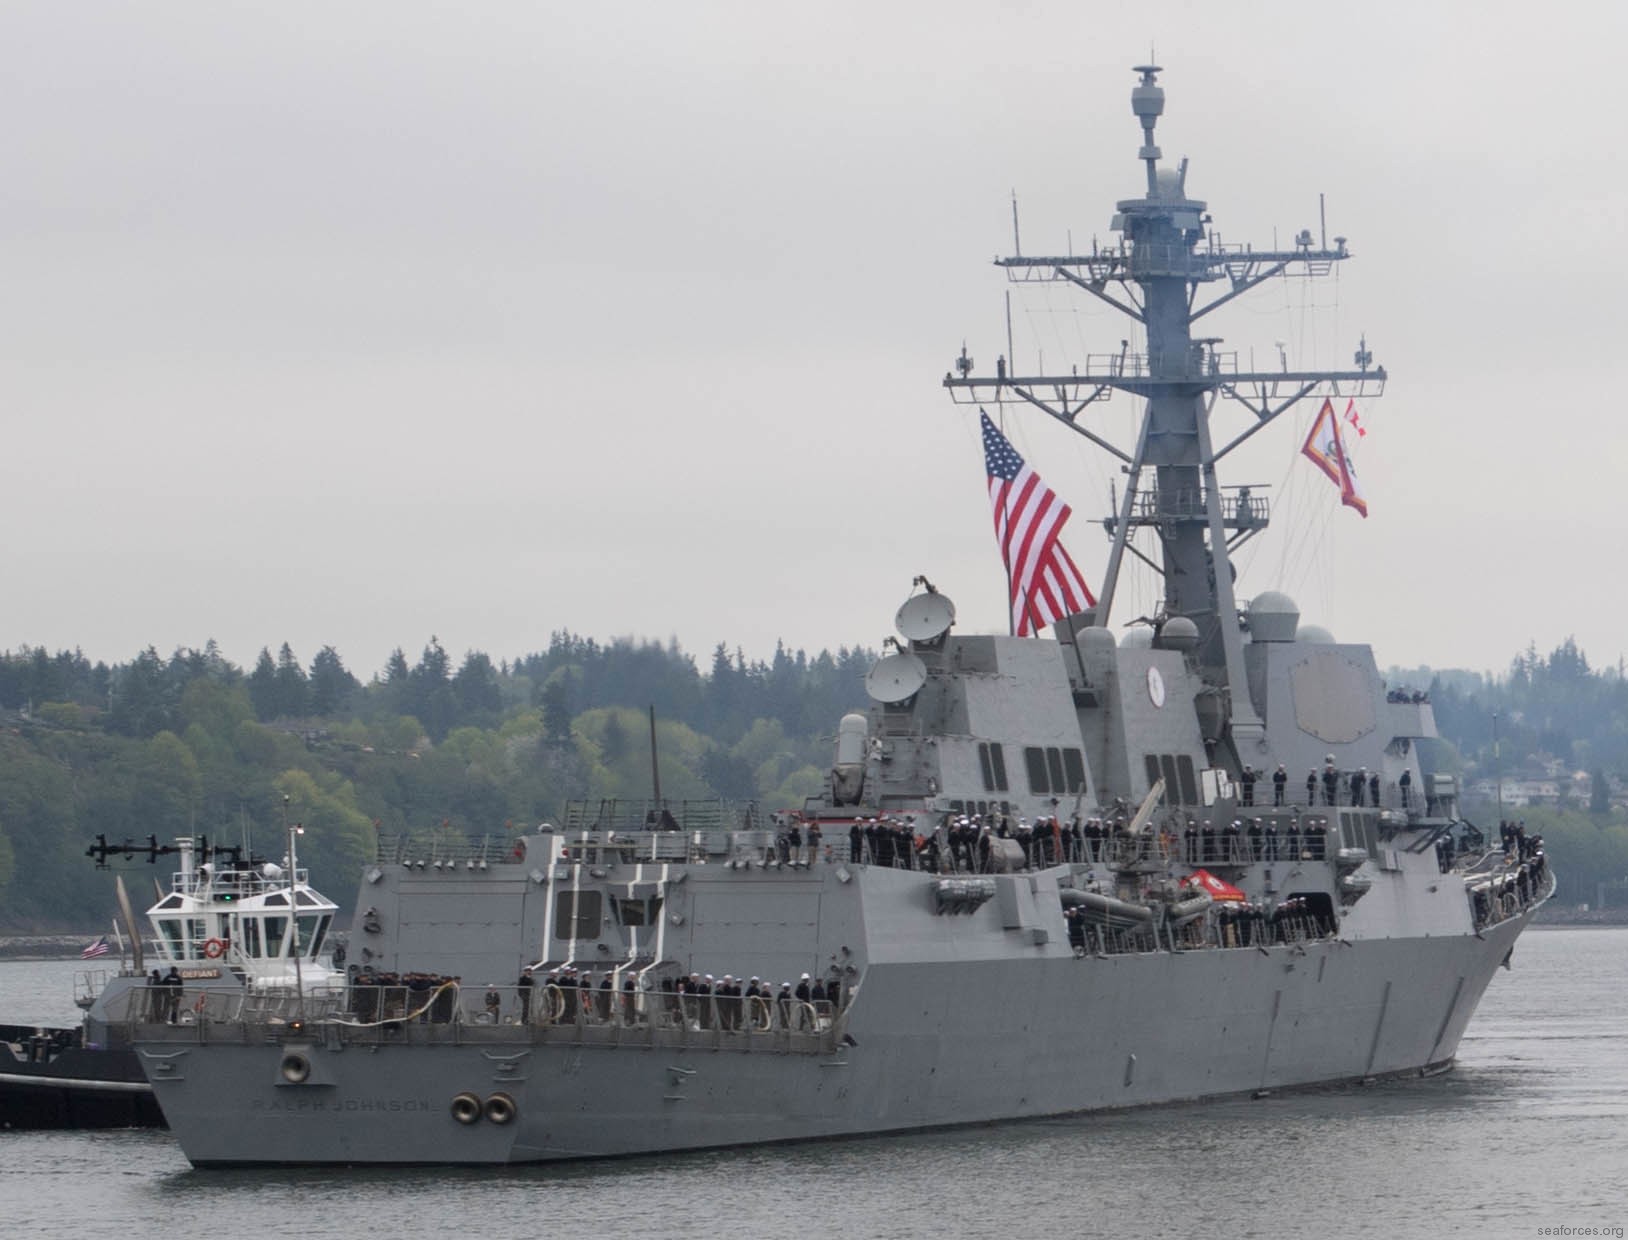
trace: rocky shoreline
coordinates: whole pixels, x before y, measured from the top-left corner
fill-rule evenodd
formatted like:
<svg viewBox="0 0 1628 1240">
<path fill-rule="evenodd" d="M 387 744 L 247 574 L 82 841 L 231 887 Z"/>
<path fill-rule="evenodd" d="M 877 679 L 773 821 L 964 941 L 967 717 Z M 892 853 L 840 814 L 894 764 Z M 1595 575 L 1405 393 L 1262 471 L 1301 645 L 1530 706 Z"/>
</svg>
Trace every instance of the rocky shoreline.
<svg viewBox="0 0 1628 1240">
<path fill-rule="evenodd" d="M 1552 903 L 1543 907 L 1534 919 L 1534 925 L 1577 926 L 1619 926 L 1628 925 L 1628 906 L 1603 909 L 1590 909 L 1574 905 L 1557 906 Z"/>
<path fill-rule="evenodd" d="M 49 960 L 78 958 L 85 947 L 100 937 L 100 932 L 91 931 L 72 934 L 65 933 L 53 934 L 0 936 L 0 960 Z M 111 939 L 109 954 L 94 959 L 118 964 L 118 944 Z"/>
</svg>

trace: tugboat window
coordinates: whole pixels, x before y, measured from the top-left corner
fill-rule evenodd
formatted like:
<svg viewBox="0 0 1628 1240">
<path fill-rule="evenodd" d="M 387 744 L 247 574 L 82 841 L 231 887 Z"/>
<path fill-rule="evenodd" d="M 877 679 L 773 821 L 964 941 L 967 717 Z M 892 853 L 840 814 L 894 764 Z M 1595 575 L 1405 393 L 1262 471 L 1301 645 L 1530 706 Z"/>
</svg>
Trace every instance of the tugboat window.
<svg viewBox="0 0 1628 1240">
<path fill-rule="evenodd" d="M 303 916 L 296 919 L 298 937 L 296 951 L 303 957 L 314 956 L 320 949 L 329 919 L 327 915 L 319 917 L 313 916 Z"/>
<path fill-rule="evenodd" d="M 288 918 L 279 916 L 265 918 L 266 948 L 266 956 L 271 957 L 279 957 L 283 955 L 283 939 L 287 928 Z"/>
<path fill-rule="evenodd" d="M 180 919 L 166 918 L 157 923 L 167 945 L 172 958 L 181 958 L 184 954 Z"/>
</svg>

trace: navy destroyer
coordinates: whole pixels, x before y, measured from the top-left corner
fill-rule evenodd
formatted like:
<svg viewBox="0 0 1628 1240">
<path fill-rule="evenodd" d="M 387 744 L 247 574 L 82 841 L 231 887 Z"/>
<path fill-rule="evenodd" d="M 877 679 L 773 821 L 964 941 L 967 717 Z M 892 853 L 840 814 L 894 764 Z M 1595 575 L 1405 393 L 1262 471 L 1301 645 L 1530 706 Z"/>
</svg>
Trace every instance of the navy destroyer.
<svg viewBox="0 0 1628 1240">
<path fill-rule="evenodd" d="M 1146 190 L 1117 204 L 1115 245 L 1088 254 L 999 259 L 1013 281 L 1055 281 L 1117 308 L 1145 330 L 1146 353 L 1122 349 L 1064 374 L 979 373 L 964 349 L 944 386 L 963 404 L 1036 410 L 1074 430 L 1125 467 L 1100 599 L 1080 601 L 1033 637 L 1026 603 L 1008 635 L 956 635 L 954 605 L 924 578 L 896 616 L 898 635 L 866 681 L 873 706 L 841 720 L 826 793 L 795 813 L 711 804 L 581 804 L 501 845 L 431 834 L 386 841 L 361 877 L 349 986 L 321 995 L 296 986 L 272 1004 L 206 1006 L 190 1025 L 160 1023 L 133 997 L 129 1031 L 169 1123 L 192 1164 L 518 1163 L 899 1131 L 1428 1073 L 1447 1068 L 1486 986 L 1553 885 L 1539 847 L 1517 839 L 1493 849 L 1459 816 L 1454 775 L 1435 767 L 1430 703 L 1385 687 L 1371 651 L 1305 625 L 1281 592 L 1235 598 L 1233 551 L 1270 524 L 1261 490 L 1220 485 L 1216 468 L 1235 447 L 1304 399 L 1378 395 L 1386 376 L 1362 347 L 1351 371 L 1252 370 L 1192 329 L 1207 313 L 1276 275 L 1325 275 L 1350 254 L 1304 231 L 1287 250 L 1225 247 L 1153 140 L 1165 96 L 1146 65 L 1132 94 Z M 1112 625 L 1116 585 L 1128 556 L 1159 571 L 1163 602 L 1121 639 Z M 1135 445 L 1115 445 L 1089 415 L 1112 392 L 1146 401 Z M 1215 397 L 1237 399 L 1252 415 L 1232 440 L 1216 446 Z M 992 472 L 1010 446 L 986 430 Z"/>
</svg>

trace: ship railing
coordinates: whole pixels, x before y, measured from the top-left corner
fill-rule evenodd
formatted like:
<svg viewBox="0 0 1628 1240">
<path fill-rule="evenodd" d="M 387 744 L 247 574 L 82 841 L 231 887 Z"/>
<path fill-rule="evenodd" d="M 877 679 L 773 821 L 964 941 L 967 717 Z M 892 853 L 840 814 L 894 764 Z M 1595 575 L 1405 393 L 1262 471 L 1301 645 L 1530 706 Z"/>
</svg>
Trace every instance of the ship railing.
<svg viewBox="0 0 1628 1240">
<path fill-rule="evenodd" d="M 668 991 L 580 991 L 549 986 L 462 987 L 449 982 L 429 990 L 405 987 L 362 987 L 306 994 L 246 992 L 233 989 L 156 986 L 131 988 L 110 1004 L 109 1022 L 144 1040 L 187 1042 L 231 1040 L 244 1043 L 297 1036 L 319 1038 L 342 1044 L 543 1043 L 807 1053 L 827 1053 L 837 1045 L 847 1012 L 830 1003 L 755 997 L 681 996 Z"/>
<path fill-rule="evenodd" d="M 1470 903 L 1474 927 L 1478 932 L 1525 913 L 1553 895 L 1557 881 L 1544 856 L 1540 853 L 1541 864 L 1535 868 L 1530 860 L 1506 864 L 1490 873 L 1478 869 L 1466 875 L 1466 896 Z"/>
<path fill-rule="evenodd" d="M 1139 490 L 1133 500 L 1132 519 L 1146 523 L 1172 519 L 1198 520 L 1207 518 L 1209 498 L 1212 492 L 1202 487 L 1155 487 L 1150 482 L 1146 489 Z M 1221 488 L 1219 496 L 1223 520 L 1231 527 L 1244 529 L 1270 524 L 1270 503 L 1267 497 L 1252 493 L 1251 486 Z"/>
<path fill-rule="evenodd" d="M 73 977 L 73 1001 L 79 1008 L 88 1008 L 106 988 L 113 975 L 108 969 L 79 971 Z"/>
<path fill-rule="evenodd" d="M 1237 836 L 1219 834 L 1209 838 L 1200 835 L 1183 838 L 1173 852 L 1176 857 L 1191 865 L 1245 865 L 1260 862 L 1285 861 L 1322 861 L 1327 859 L 1328 836 L 1323 831 L 1309 830 L 1255 836 L 1247 833 Z"/>
<path fill-rule="evenodd" d="M 259 870 L 245 867 L 216 869 L 214 863 L 207 862 L 189 873 L 180 870 L 171 875 L 171 892 L 193 896 L 211 892 L 218 894 L 230 893 L 239 898 L 248 898 L 276 891 L 286 891 L 290 883 L 287 874 L 278 867 L 273 872 L 274 878 Z M 297 868 L 294 873 L 295 885 L 309 886 L 309 872 L 303 868 Z"/>
<path fill-rule="evenodd" d="M 1070 943 L 1077 955 L 1104 956 L 1162 952 L 1290 946 L 1333 937 L 1336 929 L 1309 915 L 1269 915 L 1259 918 L 1224 919 L 1211 915 L 1175 926 L 1157 918 L 1140 926 L 1119 926 L 1086 919 L 1070 927 Z"/>
<path fill-rule="evenodd" d="M 676 831 L 686 833 L 764 829 L 769 823 L 755 802 L 737 802 L 716 798 L 671 800 L 659 799 L 610 799 L 569 801 L 564 805 L 557 828 L 566 833 L 585 831 L 606 832 Z"/>
<path fill-rule="evenodd" d="M 844 1012 L 829 1002 L 682 995 L 662 990 L 580 989 L 549 984 L 534 986 L 447 986 L 438 993 L 450 1001 L 421 1000 L 398 987 L 356 987 L 341 1012 L 331 1013 L 324 1031 L 344 1042 L 372 1044 L 560 1042 L 590 1045 L 642 1047 L 657 1046 L 818 1053 L 833 1047 Z"/>
<path fill-rule="evenodd" d="M 441 869 L 462 864 L 471 869 L 500 864 L 519 864 L 525 860 L 524 850 L 514 836 L 488 835 L 474 836 L 437 829 L 378 836 L 377 860 L 381 864 L 396 864 Z"/>
<path fill-rule="evenodd" d="M 224 1037 L 247 1038 L 250 1030 L 307 1027 L 341 1016 L 349 1006 L 343 992 L 332 988 L 301 992 L 291 988 L 270 991 L 220 987 L 167 986 L 162 984 L 132 987 L 108 1001 L 108 1023 L 150 1040 L 198 1041 Z"/>
</svg>

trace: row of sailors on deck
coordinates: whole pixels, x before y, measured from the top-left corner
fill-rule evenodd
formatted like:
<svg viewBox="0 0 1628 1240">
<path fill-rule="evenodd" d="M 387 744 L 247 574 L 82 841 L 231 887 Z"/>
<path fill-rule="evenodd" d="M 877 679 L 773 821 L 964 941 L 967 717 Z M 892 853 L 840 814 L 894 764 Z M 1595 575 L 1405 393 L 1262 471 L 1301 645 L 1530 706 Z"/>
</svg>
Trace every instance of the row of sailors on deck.
<svg viewBox="0 0 1628 1240">
<path fill-rule="evenodd" d="M 1333 755 L 1327 755 L 1321 775 L 1315 768 L 1309 771 L 1305 781 L 1307 806 L 1316 805 L 1320 788 L 1325 806 L 1340 805 L 1343 795 L 1347 804 L 1356 808 L 1366 805 L 1382 807 L 1383 785 L 1381 775 L 1364 767 L 1349 771 L 1341 771 L 1336 767 Z M 1286 804 L 1289 778 L 1286 766 L 1280 762 L 1270 776 L 1246 763 L 1239 776 L 1239 805 L 1252 808 L 1256 803 L 1255 784 L 1265 781 L 1272 784 L 1272 804 L 1279 808 Z M 1410 807 L 1412 779 L 1411 770 L 1403 769 L 1396 783 L 1397 799 L 1403 808 Z"/>
<path fill-rule="evenodd" d="M 1527 836 L 1524 820 L 1508 821 L 1500 821 L 1500 841 L 1502 851 L 1512 858 L 1524 860 L 1534 855 L 1542 849 L 1542 835 Z"/>
<path fill-rule="evenodd" d="M 1306 777 L 1307 804 L 1314 803 L 1319 782 L 1323 792 L 1323 805 L 1332 807 L 1341 804 L 1342 788 L 1348 793 L 1344 803 L 1354 807 L 1363 807 L 1366 803 L 1379 808 L 1382 804 L 1382 782 L 1380 774 L 1364 767 L 1347 773 L 1336 768 L 1334 756 L 1326 755 L 1324 768 L 1320 774 L 1312 769 Z M 1410 807 L 1412 772 L 1405 768 L 1396 782 L 1402 808 Z"/>
<path fill-rule="evenodd" d="M 1015 828 L 1004 814 L 987 823 L 978 815 L 947 817 L 931 835 L 915 834 L 907 821 L 890 817 L 857 820 L 850 828 L 849 861 L 933 872 L 990 872 L 991 840 L 1012 839 L 1020 846 L 1025 865 L 1038 868 L 1062 862 L 1103 862 L 1112 843 L 1131 839 L 1124 819 L 1074 818 L 1065 823 L 1055 816 L 1019 820 Z M 1188 817 L 1183 833 L 1183 857 L 1189 863 L 1240 863 L 1282 860 L 1324 860 L 1327 855 L 1327 825 L 1320 819 L 1296 819 L 1280 828 L 1276 820 L 1239 819 L 1223 827 Z M 1173 839 L 1163 843 L 1174 854 Z"/>
<path fill-rule="evenodd" d="M 349 974 L 351 1010 L 357 1020 L 364 1022 L 397 1018 L 416 1014 L 418 1020 L 427 1023 L 450 1023 L 458 1016 L 458 994 L 462 977 L 422 972 L 376 972 L 371 967 L 353 968 Z"/>
<path fill-rule="evenodd" d="M 841 981 L 816 979 L 806 972 L 795 986 L 787 980 L 778 989 L 754 975 L 749 979 L 694 973 L 687 976 L 664 975 L 653 987 L 667 1016 L 675 1023 L 682 1022 L 695 1029 L 740 1032 L 749 1013 L 758 1028 L 769 1028 L 770 1007 L 778 1010 L 780 1028 L 807 1027 L 811 1004 L 817 1012 L 840 1006 Z M 632 972 L 625 972 L 618 991 L 613 972 L 606 971 L 596 985 L 592 970 L 564 966 L 549 972 L 543 982 L 561 996 L 556 1019 L 565 1024 L 581 1019 L 608 1022 L 619 1016 L 623 1024 L 639 1024 L 645 1011 L 639 997 L 646 992 Z M 531 1018 L 531 991 L 538 984 L 529 966 L 517 984 L 522 1024 Z M 489 1010 L 502 1002 L 495 989 L 488 991 Z"/>
<path fill-rule="evenodd" d="M 1547 869 L 1546 856 L 1540 846 L 1530 857 L 1511 870 L 1506 870 L 1485 882 L 1476 884 L 1470 889 L 1476 924 L 1480 927 L 1496 922 L 1525 910 L 1536 898 L 1542 888 Z"/>
<path fill-rule="evenodd" d="M 596 975 L 593 970 L 564 966 L 540 975 L 528 965 L 517 980 L 508 1006 L 502 989 L 491 983 L 485 988 L 480 1019 L 496 1025 L 506 1018 L 527 1025 L 536 1013 L 539 1019 L 563 1022 L 583 1020 L 607 1022 L 619 1017 L 624 1024 L 640 1023 L 656 995 L 675 1024 L 682 1020 L 697 1029 L 741 1030 L 744 1013 L 751 1012 L 759 1029 L 770 1028 L 770 1004 L 778 1009 L 779 1028 L 808 1027 L 811 1012 L 827 1013 L 840 1005 L 843 991 L 839 979 L 817 980 L 805 973 L 798 984 L 782 982 L 778 991 L 756 977 L 738 980 L 729 974 L 718 980 L 711 975 L 667 976 L 655 983 L 624 970 L 618 986 L 615 970 Z M 365 968 L 350 972 L 350 1010 L 359 1022 L 415 1020 L 421 1023 L 450 1023 L 475 1017 L 460 1005 L 461 977 L 417 972 L 378 972 Z"/>
<path fill-rule="evenodd" d="M 1239 819 L 1220 829 L 1207 819 L 1198 825 L 1189 818 L 1183 833 L 1184 856 L 1187 863 L 1244 863 L 1253 861 L 1300 860 L 1322 860 L 1326 859 L 1327 837 L 1326 826 L 1320 819 L 1290 820 L 1280 834 L 1277 823 L 1271 819 L 1250 818 L 1247 823 Z"/>
<path fill-rule="evenodd" d="M 945 814 L 932 834 L 917 834 L 907 820 L 888 816 L 856 820 L 849 830 L 849 861 L 855 864 L 864 863 L 935 872 L 989 872 L 992 839 L 1012 839 L 1020 846 L 1026 865 L 1038 867 L 1065 861 L 1085 862 L 1102 859 L 1104 842 L 1127 836 L 1123 818 L 1111 823 L 1098 817 L 1082 821 L 1077 815 L 1065 824 L 1057 817 L 1020 818 L 1015 826 L 1007 815 L 992 815 L 987 823 L 982 815 L 960 816 Z"/>
</svg>

